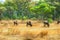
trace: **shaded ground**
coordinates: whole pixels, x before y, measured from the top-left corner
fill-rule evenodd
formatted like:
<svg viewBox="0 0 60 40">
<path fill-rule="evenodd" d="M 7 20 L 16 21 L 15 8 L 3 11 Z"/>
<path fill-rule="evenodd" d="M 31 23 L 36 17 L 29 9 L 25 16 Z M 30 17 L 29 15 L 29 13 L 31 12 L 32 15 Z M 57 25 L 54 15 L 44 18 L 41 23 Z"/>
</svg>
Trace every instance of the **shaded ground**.
<svg viewBox="0 0 60 40">
<path fill-rule="evenodd" d="M 33 26 L 34 27 L 26 27 L 26 24 L 25 24 L 27 20 L 22 22 L 23 21 L 18 20 L 18 24 L 19 22 L 18 26 L 13 25 L 13 21 L 11 20 L 5 21 L 3 20 L 0 24 L 0 40 L 25 40 L 29 39 L 34 40 L 60 40 L 60 24 L 56 24 L 56 22 L 51 23 L 49 28 L 47 27 L 43 27 L 43 23 L 39 23 L 39 22 L 33 20 L 32 22 Z M 48 34 L 41 38 L 40 36 L 42 35 L 40 33 L 42 32 L 48 32 Z"/>
</svg>

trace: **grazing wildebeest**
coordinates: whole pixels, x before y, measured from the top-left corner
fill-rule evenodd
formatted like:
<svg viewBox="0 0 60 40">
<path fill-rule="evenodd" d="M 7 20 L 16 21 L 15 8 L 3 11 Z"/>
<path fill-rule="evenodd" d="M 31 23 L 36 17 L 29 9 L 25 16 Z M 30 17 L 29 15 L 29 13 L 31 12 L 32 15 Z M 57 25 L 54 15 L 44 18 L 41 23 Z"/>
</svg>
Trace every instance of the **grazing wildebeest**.
<svg viewBox="0 0 60 40">
<path fill-rule="evenodd" d="M 15 24 L 13 25 L 18 25 L 17 21 L 12 22 Z"/>
<path fill-rule="evenodd" d="M 44 21 L 43 23 L 45 28 L 45 26 L 49 27 L 50 25 L 48 21 Z"/>
<path fill-rule="evenodd" d="M 58 25 L 60 22 L 60 20 L 58 20 L 57 23 Z"/>
<path fill-rule="evenodd" d="M 32 25 L 31 21 L 28 21 L 26 25 L 26 26 L 30 25 L 28 26 L 32 27 Z"/>
</svg>

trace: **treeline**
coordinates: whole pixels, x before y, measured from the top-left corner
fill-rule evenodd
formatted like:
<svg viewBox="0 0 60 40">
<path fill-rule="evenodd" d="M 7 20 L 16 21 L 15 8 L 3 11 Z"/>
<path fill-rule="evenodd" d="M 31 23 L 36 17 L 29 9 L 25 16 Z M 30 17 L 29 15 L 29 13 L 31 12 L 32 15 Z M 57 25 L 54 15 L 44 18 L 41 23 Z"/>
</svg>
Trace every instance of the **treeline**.
<svg viewBox="0 0 60 40">
<path fill-rule="evenodd" d="M 60 18 L 60 0 L 40 0 L 37 2 L 31 2 L 31 0 L 7 0 L 3 3 L 0 3 L 0 19 L 24 19 L 22 20 L 29 19 L 37 19 L 42 20 L 46 19 L 51 21 L 54 20 L 59 20 Z"/>
</svg>

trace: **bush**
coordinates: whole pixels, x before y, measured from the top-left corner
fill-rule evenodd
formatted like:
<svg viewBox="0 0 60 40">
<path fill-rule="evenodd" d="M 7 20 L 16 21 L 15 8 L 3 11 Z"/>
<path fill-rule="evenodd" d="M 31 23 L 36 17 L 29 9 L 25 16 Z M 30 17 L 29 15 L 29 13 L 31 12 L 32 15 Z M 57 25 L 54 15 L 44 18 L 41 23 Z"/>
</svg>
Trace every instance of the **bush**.
<svg viewBox="0 0 60 40">
<path fill-rule="evenodd" d="M 24 16 L 23 19 L 26 20 L 27 18 L 27 16 Z"/>
<path fill-rule="evenodd" d="M 48 22 L 52 23 L 54 21 L 50 18 L 49 17 Z"/>
<path fill-rule="evenodd" d="M 30 19 L 35 20 L 37 19 L 34 17 Z"/>
<path fill-rule="evenodd" d="M 43 37 L 48 35 L 48 31 L 44 31 L 40 32 L 40 37 Z"/>
</svg>

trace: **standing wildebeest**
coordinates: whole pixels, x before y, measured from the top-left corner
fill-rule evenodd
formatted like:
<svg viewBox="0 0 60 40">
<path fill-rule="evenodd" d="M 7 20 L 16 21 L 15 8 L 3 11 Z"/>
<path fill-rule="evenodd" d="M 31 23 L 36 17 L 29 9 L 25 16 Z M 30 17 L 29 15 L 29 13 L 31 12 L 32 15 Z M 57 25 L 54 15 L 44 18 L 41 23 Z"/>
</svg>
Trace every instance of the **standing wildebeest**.
<svg viewBox="0 0 60 40">
<path fill-rule="evenodd" d="M 31 21 L 28 21 L 26 25 L 26 26 L 30 25 L 28 26 L 32 27 L 32 25 Z"/>
<path fill-rule="evenodd" d="M 48 21 L 44 21 L 43 23 L 45 28 L 45 26 L 49 27 L 50 26 Z"/>
<path fill-rule="evenodd" d="M 58 25 L 60 22 L 60 20 L 58 20 L 57 23 Z"/>
<path fill-rule="evenodd" d="M 18 25 L 17 21 L 12 22 L 15 24 L 13 25 Z"/>
</svg>

